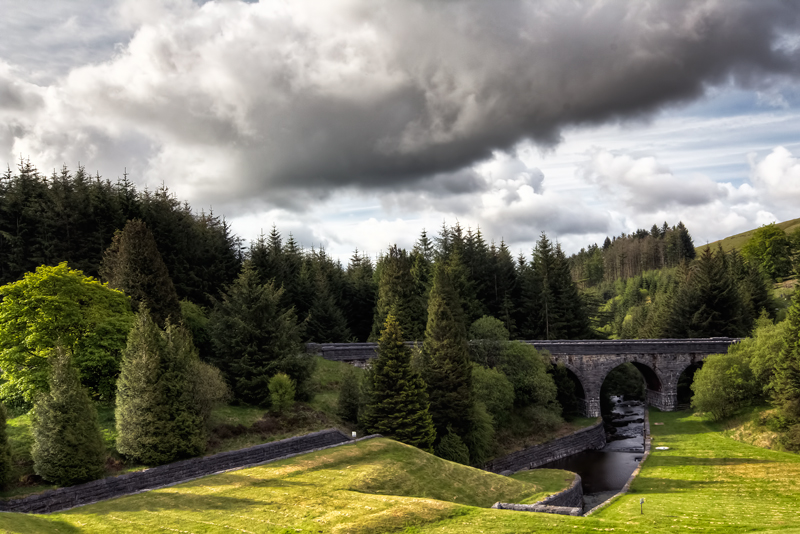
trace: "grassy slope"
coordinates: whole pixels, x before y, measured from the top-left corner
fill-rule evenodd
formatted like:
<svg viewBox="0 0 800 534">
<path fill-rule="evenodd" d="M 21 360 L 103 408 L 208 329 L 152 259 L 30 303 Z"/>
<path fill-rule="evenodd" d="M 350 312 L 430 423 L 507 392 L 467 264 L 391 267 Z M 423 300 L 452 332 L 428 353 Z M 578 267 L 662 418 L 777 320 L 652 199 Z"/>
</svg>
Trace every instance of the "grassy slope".
<svg viewBox="0 0 800 534">
<path fill-rule="evenodd" d="M 682 413 L 652 413 L 651 422 L 664 422 L 664 426 L 653 426 L 654 446 L 667 445 L 671 450 L 653 452 L 629 492 L 592 517 L 577 518 L 482 508 L 497 500 L 526 502 L 567 485 L 569 476 L 547 473 L 533 489 L 522 481 L 504 478 L 446 462 L 389 440 L 372 440 L 273 464 L 212 477 L 177 486 L 89 506 L 49 516 L 0 515 L 0 524 L 13 532 L 47 532 L 49 528 L 78 528 L 86 532 L 129 532 L 154 530 L 158 526 L 189 532 L 224 532 L 232 528 L 253 532 L 311 531 L 316 532 L 384 532 L 391 531 L 452 533 L 487 532 L 591 532 L 611 530 L 618 533 L 706 531 L 711 532 L 800 532 L 800 456 L 762 449 L 734 441 L 709 428 L 701 419 Z M 640 514 L 639 499 L 645 497 L 644 514 Z"/>
<path fill-rule="evenodd" d="M 19 514 L 0 514 L 0 526 L 12 532 L 46 532 L 61 528 L 67 531 L 102 532 L 139 532 L 170 528 L 183 532 L 220 532 L 235 529 L 250 532 L 280 532 L 286 529 L 319 532 L 384 532 L 405 526 L 436 521 L 476 506 L 487 507 L 499 500 L 514 502 L 533 502 L 572 483 L 572 475 L 563 471 L 543 471 L 543 484 L 537 485 L 528 480 L 516 480 L 445 461 L 411 447 L 386 439 L 374 439 L 259 467 L 214 476 L 173 487 L 104 502 L 49 516 L 26 516 Z"/>
<path fill-rule="evenodd" d="M 721 244 L 724 251 L 728 252 L 733 249 L 741 250 L 743 246 L 757 229 L 754 229 L 732 236 L 727 237 L 721 240 L 704 245 L 696 247 L 698 255 L 709 245 L 712 249 L 716 249 L 717 245 Z M 794 219 L 776 224 L 788 234 L 800 227 L 800 219 Z"/>
</svg>

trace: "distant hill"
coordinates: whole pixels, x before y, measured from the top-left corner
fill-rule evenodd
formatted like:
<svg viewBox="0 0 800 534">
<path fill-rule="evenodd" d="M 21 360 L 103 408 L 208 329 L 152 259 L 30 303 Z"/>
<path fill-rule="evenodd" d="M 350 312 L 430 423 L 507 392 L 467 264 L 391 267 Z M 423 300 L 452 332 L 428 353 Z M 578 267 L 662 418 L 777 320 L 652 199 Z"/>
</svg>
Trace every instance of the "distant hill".
<svg viewBox="0 0 800 534">
<path fill-rule="evenodd" d="M 727 252 L 733 249 L 741 250 L 744 245 L 750 238 L 757 228 L 750 230 L 742 233 L 727 237 L 721 240 L 704 245 L 696 247 L 696 251 L 699 256 L 707 246 L 711 246 L 714 250 L 721 243 L 723 250 Z M 788 234 L 800 227 L 800 218 L 783 222 L 776 224 Z"/>
</svg>

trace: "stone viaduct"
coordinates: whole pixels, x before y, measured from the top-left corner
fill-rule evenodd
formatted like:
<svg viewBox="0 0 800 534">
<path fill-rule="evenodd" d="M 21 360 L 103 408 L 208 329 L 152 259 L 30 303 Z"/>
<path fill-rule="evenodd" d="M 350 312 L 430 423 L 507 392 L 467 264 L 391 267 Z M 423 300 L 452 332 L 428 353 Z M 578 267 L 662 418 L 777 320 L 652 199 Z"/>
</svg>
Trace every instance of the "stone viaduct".
<svg viewBox="0 0 800 534">
<path fill-rule="evenodd" d="M 700 364 L 708 355 L 726 352 L 729 345 L 739 340 L 730 338 L 703 338 L 699 339 L 603 340 L 540 340 L 524 341 L 542 351 L 548 351 L 552 363 L 561 363 L 570 371 L 576 383 L 578 396 L 584 399 L 584 414 L 590 417 L 600 416 L 600 390 L 603 382 L 610 371 L 623 363 L 630 362 L 641 372 L 647 385 L 647 403 L 664 411 L 675 411 L 678 403 L 677 387 L 681 374 L 691 366 Z M 319 354 L 327 359 L 361 365 L 377 355 L 377 343 L 347 343 L 319 344 L 309 343 L 306 347 L 308 352 Z"/>
</svg>

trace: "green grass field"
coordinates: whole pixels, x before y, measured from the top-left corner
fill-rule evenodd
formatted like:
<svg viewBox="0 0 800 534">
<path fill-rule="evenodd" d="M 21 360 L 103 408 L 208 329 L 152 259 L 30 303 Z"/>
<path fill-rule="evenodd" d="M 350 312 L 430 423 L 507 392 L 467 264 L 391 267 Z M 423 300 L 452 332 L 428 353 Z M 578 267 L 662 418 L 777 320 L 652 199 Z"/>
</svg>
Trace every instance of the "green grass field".
<svg viewBox="0 0 800 534">
<path fill-rule="evenodd" d="M 531 502 L 569 485 L 572 476 L 564 472 L 532 472 L 510 479 L 444 461 L 388 439 L 370 440 L 258 467 L 205 478 L 177 486 L 113 500 L 47 516 L 0 514 L 0 529 L 9 532 L 149 532 L 153 531 L 206 532 L 368 532 L 446 533 L 591 532 L 644 533 L 700 531 L 718 533 L 751 532 L 800 532 L 800 456 L 763 449 L 733 440 L 693 415 L 651 411 L 651 420 L 654 439 L 653 446 L 669 446 L 669 451 L 653 451 L 629 492 L 593 516 L 582 518 L 488 509 L 494 501 Z M 640 513 L 639 499 L 644 498 L 644 514 Z"/>
</svg>

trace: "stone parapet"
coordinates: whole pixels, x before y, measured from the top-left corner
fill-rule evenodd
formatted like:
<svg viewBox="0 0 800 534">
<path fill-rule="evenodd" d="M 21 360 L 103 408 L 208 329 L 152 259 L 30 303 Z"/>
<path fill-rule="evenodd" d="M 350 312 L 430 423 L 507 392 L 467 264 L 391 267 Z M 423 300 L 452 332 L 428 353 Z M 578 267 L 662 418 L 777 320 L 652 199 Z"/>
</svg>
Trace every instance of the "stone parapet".
<svg viewBox="0 0 800 534">
<path fill-rule="evenodd" d="M 555 439 L 539 445 L 533 446 L 493 460 L 488 463 L 485 468 L 491 472 L 502 473 L 507 471 L 514 472 L 522 470 L 535 468 L 548 463 L 588 449 L 598 449 L 605 446 L 606 440 L 602 420 L 592 426 L 579 430 L 567 436 Z"/>
</svg>

